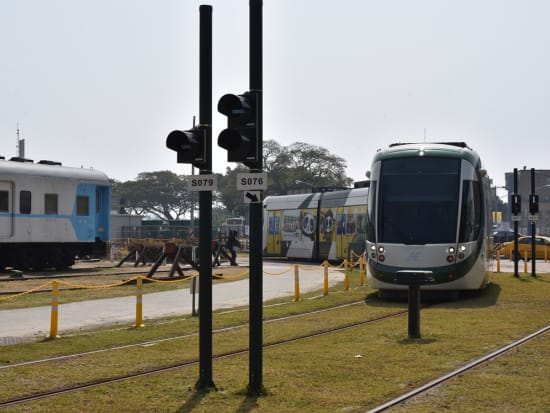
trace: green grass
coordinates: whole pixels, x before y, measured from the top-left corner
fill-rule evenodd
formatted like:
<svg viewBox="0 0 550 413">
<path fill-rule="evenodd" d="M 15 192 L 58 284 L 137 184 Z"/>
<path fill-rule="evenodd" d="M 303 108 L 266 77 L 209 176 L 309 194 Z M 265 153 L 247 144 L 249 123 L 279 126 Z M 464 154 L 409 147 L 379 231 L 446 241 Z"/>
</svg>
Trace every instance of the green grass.
<svg viewBox="0 0 550 413">
<path fill-rule="evenodd" d="M 213 379 L 219 390 L 206 393 L 194 392 L 194 386 L 198 376 L 198 365 L 162 374 L 73 393 L 12 408 L 5 411 L 76 412 L 86 411 L 103 412 L 133 411 L 146 412 L 362 412 L 410 390 L 547 324 L 550 307 L 550 276 L 514 278 L 507 273 L 495 275 L 491 287 L 466 299 L 434 305 L 421 311 L 421 340 L 407 339 L 407 317 L 403 316 L 365 326 L 267 349 L 263 353 L 263 383 L 269 393 L 260 397 L 247 397 L 245 390 L 248 383 L 248 355 L 213 361 Z M 544 411 L 547 406 L 547 386 L 550 376 L 549 337 L 544 337 L 467 374 L 394 411 Z M 81 357 L 67 361 L 0 370 L 4 385 L 0 390 L 2 400 L 36 390 L 55 387 L 69 382 L 89 380 L 198 357 L 198 337 L 192 336 L 148 346 L 142 346 Z M 320 297 L 318 292 L 307 295 L 299 302 L 280 300 L 264 309 L 265 319 L 324 308 L 340 303 L 363 303 L 282 322 L 265 323 L 264 343 L 336 325 L 372 318 L 406 308 L 406 304 L 378 300 L 371 289 L 362 286 L 345 292 L 339 287 L 326 297 Z M 42 342 L 1 347 L 0 363 L 5 365 L 21 361 L 198 332 L 198 320 L 193 318 L 152 322 L 144 328 L 101 331 Z M 247 347 L 249 331 L 246 327 L 213 336 L 214 354 Z M 216 312 L 213 318 L 214 328 L 247 323 L 248 310 Z M 357 286 L 357 273 L 352 274 L 352 286 Z"/>
</svg>

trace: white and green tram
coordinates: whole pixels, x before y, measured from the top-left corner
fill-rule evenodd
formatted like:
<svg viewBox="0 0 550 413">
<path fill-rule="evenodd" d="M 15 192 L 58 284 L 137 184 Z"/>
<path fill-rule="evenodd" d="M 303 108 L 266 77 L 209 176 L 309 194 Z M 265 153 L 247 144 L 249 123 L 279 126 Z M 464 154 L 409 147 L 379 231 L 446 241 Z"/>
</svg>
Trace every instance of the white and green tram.
<svg viewBox="0 0 550 413">
<path fill-rule="evenodd" d="M 382 290 L 406 289 L 403 278 L 412 272 L 429 274 L 430 282 L 422 286 L 422 290 L 470 290 L 484 288 L 490 281 L 489 265 L 491 245 L 490 180 L 482 166 L 480 156 L 463 142 L 439 143 L 397 143 L 377 152 L 371 166 L 367 236 L 368 277 L 373 287 Z"/>
</svg>

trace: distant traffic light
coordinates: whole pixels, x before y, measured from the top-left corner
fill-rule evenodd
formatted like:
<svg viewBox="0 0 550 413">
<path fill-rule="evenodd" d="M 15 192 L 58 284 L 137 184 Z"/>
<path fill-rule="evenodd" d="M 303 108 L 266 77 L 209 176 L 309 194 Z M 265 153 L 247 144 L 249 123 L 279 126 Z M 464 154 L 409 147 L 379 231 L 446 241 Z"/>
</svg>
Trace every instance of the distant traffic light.
<svg viewBox="0 0 550 413">
<path fill-rule="evenodd" d="M 530 194 L 529 197 L 529 213 L 532 215 L 538 214 L 539 210 L 539 199 L 537 194 Z"/>
<path fill-rule="evenodd" d="M 521 196 L 517 194 L 513 194 L 511 197 L 511 202 L 512 214 L 515 215 L 519 215 L 521 212 Z"/>
<path fill-rule="evenodd" d="M 226 94 L 220 99 L 218 105 L 218 111 L 228 117 L 228 128 L 223 130 L 218 137 L 218 145 L 228 151 L 228 162 L 241 162 L 253 169 L 261 167 L 261 163 L 262 149 L 259 144 L 258 139 L 258 114 L 256 98 L 255 94 L 251 92 L 246 92 L 242 95 Z"/>
<path fill-rule="evenodd" d="M 203 168 L 206 164 L 206 150 L 205 146 L 206 142 L 206 128 L 199 126 L 186 131 L 174 130 L 168 136 L 166 140 L 166 147 L 177 152 L 177 163 L 188 163 L 198 168 Z"/>
</svg>

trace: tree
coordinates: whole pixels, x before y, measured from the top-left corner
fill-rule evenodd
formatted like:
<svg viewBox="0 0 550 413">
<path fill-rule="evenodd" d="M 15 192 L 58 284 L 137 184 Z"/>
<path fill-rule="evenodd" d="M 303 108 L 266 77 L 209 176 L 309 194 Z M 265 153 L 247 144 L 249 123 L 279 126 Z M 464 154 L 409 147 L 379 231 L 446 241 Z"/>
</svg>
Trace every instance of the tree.
<svg viewBox="0 0 550 413">
<path fill-rule="evenodd" d="M 112 190 L 124 200 L 125 208 L 136 214 L 141 215 L 151 214 L 163 220 L 171 221 L 181 219 L 190 210 L 191 204 L 190 194 L 187 190 L 187 185 L 185 176 L 179 176 L 170 171 L 157 171 L 155 172 L 146 172 L 140 173 L 135 181 L 129 181 L 115 184 Z"/>
<path fill-rule="evenodd" d="M 236 190 L 237 174 L 240 173 L 244 173 L 249 171 L 249 169 L 243 165 L 239 164 L 234 169 L 226 168 L 226 174 L 222 176 L 220 175 L 218 179 L 218 184 L 219 200 L 227 209 L 230 213 L 230 216 L 246 216 L 246 207 L 244 203 L 243 193 Z"/>
<path fill-rule="evenodd" d="M 264 169 L 269 173 L 270 184 L 267 194 L 285 194 L 289 188 L 295 186 L 297 180 L 302 181 L 317 187 L 348 187 L 353 180 L 345 175 L 346 163 L 344 159 L 331 153 L 325 148 L 301 142 L 297 142 L 287 147 L 282 146 L 273 140 L 266 140 L 264 144 Z"/>
</svg>

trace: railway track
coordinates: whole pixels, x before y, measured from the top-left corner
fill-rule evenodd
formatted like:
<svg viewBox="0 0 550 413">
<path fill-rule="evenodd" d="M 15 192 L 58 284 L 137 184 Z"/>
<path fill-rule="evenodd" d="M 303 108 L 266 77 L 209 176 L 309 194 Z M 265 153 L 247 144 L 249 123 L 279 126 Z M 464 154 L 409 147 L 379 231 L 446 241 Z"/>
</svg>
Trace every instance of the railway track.
<svg viewBox="0 0 550 413">
<path fill-rule="evenodd" d="M 94 272 L 93 269 L 86 269 L 86 271 L 79 271 L 66 273 L 62 272 L 54 272 L 53 270 L 51 275 L 42 273 L 44 272 L 34 274 L 32 273 L 27 273 L 22 276 L 13 276 L 8 273 L 0 275 L 0 281 L 5 282 L 17 282 L 33 280 L 41 280 L 64 279 L 92 277 L 115 276 L 137 275 L 145 272 L 142 270 L 137 269 L 129 271 L 101 272 Z M 157 270 L 156 273 L 168 273 L 170 270 Z M 107 267 L 97 267 L 98 270 L 111 269 Z"/>
<path fill-rule="evenodd" d="M 435 387 L 447 382 L 456 377 L 474 369 L 475 368 L 505 354 L 511 350 L 520 346 L 550 331 L 550 324 L 545 327 L 540 329 L 494 351 L 482 356 L 463 366 L 449 373 L 443 375 L 427 383 L 389 401 L 381 405 L 367 411 L 367 413 L 377 413 L 385 411 L 391 408 L 404 403 L 414 398 L 424 394 Z"/>
<path fill-rule="evenodd" d="M 10 399 L 0 402 L 0 408 L 22 404 L 37 400 L 77 391 L 88 389 L 99 386 L 111 384 L 126 380 L 130 380 L 197 365 L 200 360 L 192 359 L 169 365 L 149 369 L 105 379 L 94 380 L 84 383 L 69 385 L 60 388 Z M 354 322 L 279 340 L 264 344 L 263 348 L 267 349 L 312 338 L 335 333 L 367 325 L 401 316 L 407 313 L 405 309 L 390 314 L 366 320 Z M 96 354 L 102 352 L 127 349 L 127 348 L 154 344 L 164 341 L 180 339 L 198 335 L 197 333 L 173 337 L 99 350 L 20 363 L 0 367 L 0 370 L 21 367 L 40 363 L 57 362 L 72 358 Z M 264 321 L 264 324 L 286 321 L 319 313 L 343 308 L 364 303 L 364 300 L 352 303 L 345 304 L 305 313 L 282 317 Z M 242 355 L 248 353 L 248 348 L 241 348 L 228 352 L 214 355 L 212 359 L 217 360 Z M 245 323 L 232 327 L 216 330 L 212 333 L 221 333 L 238 329 L 245 328 Z"/>
<path fill-rule="evenodd" d="M 69 384 L 59 388 L 13 398 L 8 400 L 0 401 L 0 408 L 24 404 L 34 400 L 45 399 L 67 393 L 79 391 L 96 387 L 153 375 L 194 366 L 199 363 L 198 358 L 192 358 L 180 362 L 103 379 L 94 380 L 84 383 Z M 443 375 L 419 387 L 370 410 L 367 412 L 381 412 L 402 404 L 429 391 L 429 390 L 492 360 L 550 331 L 550 324 L 533 333 L 527 335 L 494 351 L 475 359 L 459 369 Z M 264 344 L 264 349 L 270 348 L 355 328 L 405 315 L 408 311 L 402 310 L 384 316 L 362 321 L 340 325 L 318 331 L 286 338 Z M 53 362 L 103 352 L 121 350 L 132 347 L 151 345 L 165 341 L 181 339 L 197 335 L 197 333 L 183 335 L 93 351 L 9 365 L 0 367 L 1 370 L 33 364 Z M 266 320 L 265 324 L 295 319 L 317 313 L 329 311 L 360 304 L 365 301 L 359 301 L 310 312 Z M 216 354 L 212 359 L 217 360 L 242 355 L 248 353 L 248 348 L 240 348 L 226 353 Z M 217 334 L 246 327 L 246 323 L 213 331 Z"/>
</svg>

